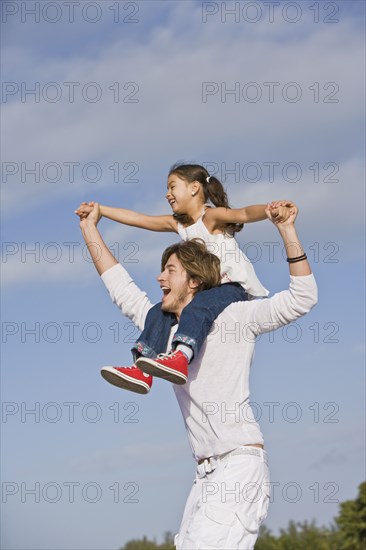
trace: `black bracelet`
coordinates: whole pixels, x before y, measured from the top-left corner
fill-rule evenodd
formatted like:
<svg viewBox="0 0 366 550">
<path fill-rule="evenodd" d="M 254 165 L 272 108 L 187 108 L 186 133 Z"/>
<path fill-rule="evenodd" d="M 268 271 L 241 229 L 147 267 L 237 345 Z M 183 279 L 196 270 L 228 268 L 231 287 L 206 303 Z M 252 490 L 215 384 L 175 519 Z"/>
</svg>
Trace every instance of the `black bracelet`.
<svg viewBox="0 0 366 550">
<path fill-rule="evenodd" d="M 307 259 L 307 255 L 305 253 L 302 255 L 297 257 L 291 258 L 287 258 L 287 262 L 290 263 L 296 263 Z"/>
</svg>

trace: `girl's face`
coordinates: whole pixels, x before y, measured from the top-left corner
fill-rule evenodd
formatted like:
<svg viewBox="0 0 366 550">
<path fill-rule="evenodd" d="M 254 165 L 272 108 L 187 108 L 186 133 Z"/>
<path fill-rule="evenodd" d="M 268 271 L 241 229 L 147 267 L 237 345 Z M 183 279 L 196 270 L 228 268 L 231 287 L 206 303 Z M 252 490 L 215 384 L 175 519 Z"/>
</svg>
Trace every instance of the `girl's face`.
<svg viewBox="0 0 366 550">
<path fill-rule="evenodd" d="M 197 186 L 197 182 L 190 183 L 173 173 L 168 177 L 167 192 L 166 197 L 174 213 L 181 214 L 187 213 L 189 208 L 192 203 L 192 198 L 197 194 L 195 190 Z"/>
</svg>

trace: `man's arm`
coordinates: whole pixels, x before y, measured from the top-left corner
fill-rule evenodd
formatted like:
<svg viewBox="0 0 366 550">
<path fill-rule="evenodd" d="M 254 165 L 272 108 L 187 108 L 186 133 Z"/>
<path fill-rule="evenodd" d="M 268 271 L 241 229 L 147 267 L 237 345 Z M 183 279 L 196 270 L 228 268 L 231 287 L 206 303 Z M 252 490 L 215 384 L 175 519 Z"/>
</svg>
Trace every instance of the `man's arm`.
<svg viewBox="0 0 366 550">
<path fill-rule="evenodd" d="M 147 314 L 152 305 L 145 292 L 141 291 L 120 263 L 116 265 L 102 274 L 101 278 L 107 289 L 112 300 L 121 310 L 122 314 L 128 318 L 142 331 L 144 327 Z"/>
<path fill-rule="evenodd" d="M 100 275 L 118 263 L 104 242 L 97 228 L 97 225 L 100 219 L 100 216 L 98 212 L 98 205 L 96 204 L 88 216 L 80 221 L 80 227 L 84 239 L 94 264 L 99 274 Z"/>
<path fill-rule="evenodd" d="M 309 312 L 317 302 L 317 286 L 307 259 L 293 263 L 289 262 L 290 284 L 288 290 L 276 294 L 271 298 L 247 302 L 243 310 L 245 319 L 244 321 L 250 331 L 256 335 L 273 330 L 290 323 Z M 289 219 L 282 223 L 276 223 L 268 207 L 267 212 L 268 217 L 276 226 L 282 238 L 288 259 L 298 258 L 304 255 L 304 251 L 296 231 L 294 224 L 298 211 L 295 206 Z"/>
<path fill-rule="evenodd" d="M 127 272 L 111 253 L 101 236 L 97 227 L 100 217 L 98 210 L 98 205 L 94 205 L 92 212 L 86 218 L 81 220 L 80 226 L 84 239 L 96 268 L 110 295 L 112 300 L 121 310 L 123 314 L 127 317 L 141 330 L 143 329 L 147 313 L 152 306 L 145 292 L 140 290 Z"/>
</svg>

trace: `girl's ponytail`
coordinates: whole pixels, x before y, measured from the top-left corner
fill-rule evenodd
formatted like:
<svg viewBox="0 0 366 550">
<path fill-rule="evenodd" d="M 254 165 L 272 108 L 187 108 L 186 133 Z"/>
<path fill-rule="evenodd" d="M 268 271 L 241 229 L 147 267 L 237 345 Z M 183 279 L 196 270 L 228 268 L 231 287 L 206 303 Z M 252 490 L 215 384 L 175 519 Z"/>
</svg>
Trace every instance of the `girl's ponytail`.
<svg viewBox="0 0 366 550">
<path fill-rule="evenodd" d="M 230 208 L 227 195 L 221 182 L 214 176 L 210 176 L 206 169 L 202 165 L 188 164 L 176 164 L 170 169 L 168 178 L 171 174 L 176 174 L 182 178 L 189 182 L 198 181 L 201 183 L 203 189 L 205 202 L 211 201 L 214 206 L 219 207 Z M 233 235 L 243 229 L 243 224 L 230 223 L 225 225 L 223 229 L 226 234 Z M 186 220 L 177 220 L 184 224 Z"/>
</svg>

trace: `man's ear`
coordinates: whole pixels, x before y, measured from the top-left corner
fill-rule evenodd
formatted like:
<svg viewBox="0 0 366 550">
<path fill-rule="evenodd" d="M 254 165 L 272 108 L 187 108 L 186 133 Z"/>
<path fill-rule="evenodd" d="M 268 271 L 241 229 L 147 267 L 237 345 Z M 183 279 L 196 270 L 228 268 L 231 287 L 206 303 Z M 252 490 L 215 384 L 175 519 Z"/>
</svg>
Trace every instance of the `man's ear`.
<svg viewBox="0 0 366 550">
<path fill-rule="evenodd" d="M 190 278 L 189 283 L 188 281 L 189 288 L 193 290 L 196 289 L 201 286 L 202 282 L 201 280 L 194 278 Z"/>
</svg>

